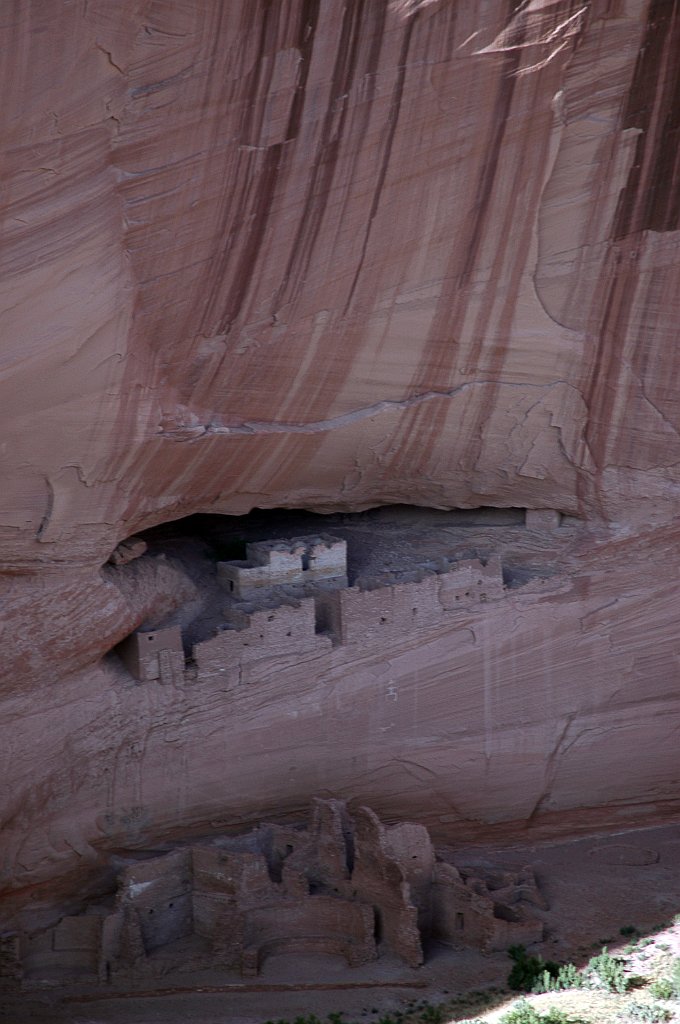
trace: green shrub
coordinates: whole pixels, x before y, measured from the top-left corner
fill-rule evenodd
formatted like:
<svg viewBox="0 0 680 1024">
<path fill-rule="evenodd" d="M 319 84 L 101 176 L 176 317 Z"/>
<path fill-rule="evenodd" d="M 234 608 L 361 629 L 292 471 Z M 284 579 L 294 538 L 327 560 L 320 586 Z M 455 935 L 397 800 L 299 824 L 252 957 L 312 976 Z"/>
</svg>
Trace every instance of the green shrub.
<svg viewBox="0 0 680 1024">
<path fill-rule="evenodd" d="M 600 954 L 592 958 L 589 962 L 584 973 L 589 983 L 596 988 L 601 988 L 609 992 L 624 993 L 629 986 L 628 980 L 625 976 L 622 962 L 618 959 L 611 956 L 607 951 L 606 945 Z"/>
<path fill-rule="evenodd" d="M 556 988 L 559 990 L 565 990 L 575 988 L 583 988 L 585 983 L 582 972 L 577 969 L 574 964 L 569 963 L 560 967 L 556 980 Z"/>
<path fill-rule="evenodd" d="M 569 963 L 560 966 L 556 975 L 552 975 L 548 970 L 545 970 L 532 989 L 533 993 L 541 993 L 553 991 L 559 991 L 584 987 L 586 983 L 585 979 L 582 973 L 577 969 L 573 963 Z"/>
<path fill-rule="evenodd" d="M 649 991 L 655 998 L 664 999 L 670 999 L 674 998 L 676 994 L 674 986 L 670 979 L 659 979 L 649 984 Z"/>
<path fill-rule="evenodd" d="M 554 991 L 557 980 L 548 970 L 544 970 L 534 983 L 532 987 L 531 992 L 535 994 L 539 994 Z"/>
<path fill-rule="evenodd" d="M 541 1018 L 540 1014 L 527 1001 L 522 999 L 517 1002 L 510 1010 L 501 1016 L 500 1020 L 500 1024 L 540 1024 Z"/>
<path fill-rule="evenodd" d="M 518 945 L 509 948 L 508 953 L 514 962 L 507 981 L 508 986 L 511 990 L 528 992 L 532 991 L 537 983 L 542 982 L 546 973 L 552 977 L 556 977 L 559 971 L 559 965 L 551 961 L 545 961 L 539 956 L 532 956 L 528 954 L 524 946 Z"/>
<path fill-rule="evenodd" d="M 670 978 L 672 984 L 674 988 L 675 997 L 680 999 L 680 959 L 676 958 L 673 962 L 671 969 Z"/>
<path fill-rule="evenodd" d="M 524 999 L 517 1002 L 511 1009 L 500 1018 L 500 1024 L 582 1024 L 576 1018 L 570 1018 L 567 1014 L 555 1007 L 550 1007 L 542 1014 Z"/>
<path fill-rule="evenodd" d="M 675 999 L 680 998 L 680 959 L 676 958 L 671 965 L 670 976 L 666 978 L 659 979 L 651 983 L 649 987 L 650 992 L 657 998 L 670 999 Z"/>
<path fill-rule="evenodd" d="M 635 1021 L 645 1022 L 645 1024 L 659 1024 L 662 1022 L 670 1020 L 671 1014 L 666 1008 L 650 1003 L 640 1003 L 634 1002 L 628 1005 L 626 1012 L 629 1018 Z"/>
<path fill-rule="evenodd" d="M 579 1018 L 571 1018 L 564 1012 L 555 1007 L 550 1007 L 543 1015 L 539 1015 L 539 1020 L 544 1024 L 584 1024 Z"/>
<path fill-rule="evenodd" d="M 631 937 L 639 934 L 638 930 L 635 926 L 627 925 L 620 928 L 619 932 L 621 936 L 626 937 Z"/>
<path fill-rule="evenodd" d="M 445 1020 L 446 1015 L 444 1007 L 439 1005 L 428 1005 L 420 1012 L 420 1019 L 423 1024 L 442 1024 Z"/>
</svg>

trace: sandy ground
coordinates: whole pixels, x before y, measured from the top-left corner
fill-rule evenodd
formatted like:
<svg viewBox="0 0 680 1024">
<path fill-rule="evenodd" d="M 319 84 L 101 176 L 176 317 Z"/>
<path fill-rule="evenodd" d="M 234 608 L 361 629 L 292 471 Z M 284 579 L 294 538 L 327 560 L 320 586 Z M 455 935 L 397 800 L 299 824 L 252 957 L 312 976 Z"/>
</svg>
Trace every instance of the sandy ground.
<svg viewBox="0 0 680 1024">
<path fill-rule="evenodd" d="M 487 990 L 486 1006 L 472 998 L 451 1009 L 449 1020 L 482 1017 L 487 1010 L 491 1023 L 499 1017 L 512 995 L 488 990 L 504 985 L 511 964 L 506 953 L 488 955 L 439 947 L 429 951 L 426 966 L 414 971 L 386 958 L 360 969 L 349 970 L 339 959 L 325 956 L 303 958 L 284 956 L 269 959 L 253 984 L 225 974 L 179 975 L 148 992 L 104 993 L 85 988 L 37 990 L 0 998 L 0 1020 L 12 1024 L 34 1021 L 76 1024 L 177 1024 L 188 1020 L 200 1024 L 251 1024 L 314 1013 L 323 1018 L 330 1012 L 343 1012 L 349 1021 L 377 1022 L 384 1013 L 406 1010 L 417 1002 L 439 1003 L 478 990 Z M 572 960 L 580 967 L 605 943 L 613 953 L 622 951 L 631 941 L 619 931 L 633 925 L 643 937 L 629 957 L 629 969 L 637 974 L 659 973 L 680 951 L 680 924 L 673 921 L 680 913 L 680 824 L 545 844 L 460 848 L 446 853 L 454 863 L 515 867 L 532 864 L 551 907 L 540 914 L 545 920 L 546 940 L 531 950 L 558 961 Z M 559 996 L 560 1004 L 592 1021 L 615 1019 L 620 997 L 572 991 Z M 555 1005 L 556 995 L 532 997 L 545 1004 Z"/>
</svg>

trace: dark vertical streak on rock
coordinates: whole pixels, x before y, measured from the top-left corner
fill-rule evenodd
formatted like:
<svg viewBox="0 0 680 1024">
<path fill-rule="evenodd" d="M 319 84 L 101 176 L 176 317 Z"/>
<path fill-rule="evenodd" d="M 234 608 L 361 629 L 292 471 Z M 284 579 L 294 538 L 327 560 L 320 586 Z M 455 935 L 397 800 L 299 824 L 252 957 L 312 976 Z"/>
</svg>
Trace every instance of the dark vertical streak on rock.
<svg viewBox="0 0 680 1024">
<path fill-rule="evenodd" d="M 473 471 L 482 452 L 485 424 L 497 400 L 517 300 L 533 232 L 532 211 L 537 208 L 543 186 L 542 160 L 537 161 L 530 179 L 530 193 L 526 181 L 526 169 L 516 156 L 514 164 L 507 161 L 513 145 L 508 139 L 508 130 L 518 81 L 522 81 L 524 102 L 531 82 L 535 93 L 530 108 L 537 118 L 546 116 L 542 98 L 546 76 L 561 75 L 558 64 L 551 70 L 520 80 L 517 75 L 522 59 L 521 38 L 519 34 L 516 40 L 518 47 L 504 54 L 494 105 L 493 126 L 474 197 L 461 237 L 457 242 L 445 277 L 450 283 L 442 291 L 431 327 L 420 373 L 410 384 L 418 390 L 450 382 L 457 361 L 463 363 L 458 368 L 462 376 L 486 376 L 489 382 L 482 401 L 471 416 L 467 467 Z M 511 190 L 511 199 L 501 209 L 503 224 L 490 266 L 467 349 L 462 357 L 454 337 L 446 338 L 458 322 L 465 320 L 485 238 L 489 229 L 499 216 L 494 205 L 498 184 L 510 174 L 514 175 L 516 187 Z M 402 430 L 399 462 L 406 466 L 415 453 L 415 437 L 421 446 L 423 436 L 438 437 L 445 431 L 448 408 L 434 403 L 412 410 Z M 497 288 L 504 275 L 503 291 L 505 299 L 499 309 L 494 308 Z M 548 129 L 543 134 L 543 159 L 547 159 Z M 516 4 L 510 3 L 508 21 L 515 12 Z M 574 38 L 574 47 L 578 45 L 580 34 Z"/>
<path fill-rule="evenodd" d="M 274 311 L 290 298 L 287 294 L 289 282 L 303 280 L 311 259 L 313 245 L 321 224 L 337 167 L 338 154 L 349 107 L 344 98 L 349 91 L 355 74 L 362 35 L 363 24 L 364 0 L 345 5 L 340 38 L 338 42 L 329 98 L 322 126 L 320 139 L 310 176 L 297 231 L 291 245 L 290 254 L 281 283 L 273 302 Z M 335 129 L 336 105 L 339 101 L 342 105 Z"/>
<path fill-rule="evenodd" d="M 588 387 L 584 395 L 588 411 L 588 421 L 586 431 L 587 446 L 593 457 L 597 476 L 595 483 L 596 500 L 600 500 L 600 513 L 604 512 L 604 502 L 597 497 L 601 489 L 601 475 L 608 463 L 608 448 L 614 403 L 621 400 L 618 394 L 620 374 L 619 365 L 619 353 L 626 334 L 635 296 L 637 278 L 636 267 L 628 260 L 628 252 L 615 245 L 609 253 L 603 273 L 602 304 L 598 303 L 596 307 L 603 310 L 596 329 L 597 344 Z"/>
<path fill-rule="evenodd" d="M 272 308 L 282 301 L 290 279 L 290 301 L 294 300 L 297 288 L 304 282 L 313 254 L 316 241 L 340 165 L 340 149 L 342 145 L 342 181 L 352 183 L 355 179 L 354 171 L 361 155 L 361 143 L 365 138 L 371 118 L 387 14 L 387 2 L 357 6 L 358 19 L 341 36 L 352 55 L 351 60 L 340 66 L 338 54 L 331 83 L 331 97 L 321 129 L 317 156 L 313 168 L 313 182 L 305 197 L 304 212 L 291 254 L 288 270 Z M 294 394 L 305 394 L 305 415 L 312 417 L 327 406 L 331 395 L 344 381 L 344 373 L 338 373 L 338 358 L 350 366 L 355 352 L 361 345 L 361 333 L 345 336 L 337 358 L 327 358 L 321 366 L 315 361 L 295 384 Z M 363 102 L 354 105 L 346 103 L 346 95 L 353 86 L 362 90 Z M 335 96 L 343 105 L 334 121 Z M 335 208 L 332 215 L 339 223 L 342 219 L 342 209 Z M 333 160 L 328 159 L 331 144 L 333 148 Z M 348 116 L 352 118 L 351 127 L 346 127 Z"/>
<path fill-rule="evenodd" d="M 54 489 L 50 480 L 46 476 L 45 481 L 47 494 L 46 495 L 46 506 L 45 511 L 36 532 L 36 539 L 41 540 L 49 525 L 53 513 L 55 496 Z"/>
<path fill-rule="evenodd" d="M 252 203 L 252 220 L 226 300 L 224 313 L 218 325 L 217 333 L 228 331 L 239 313 L 251 279 L 267 225 L 275 190 L 281 156 L 282 144 L 278 143 L 271 146 L 266 153 L 263 166 L 258 176 L 257 190 Z"/>
<path fill-rule="evenodd" d="M 452 366 L 457 357 L 457 345 L 452 337 L 449 343 L 445 342 L 454 325 L 464 318 L 468 297 L 466 285 L 473 270 L 481 244 L 496 177 L 501 146 L 504 139 L 515 86 L 514 74 L 520 58 L 519 51 L 513 51 L 502 58 L 503 71 L 499 76 L 498 89 L 494 102 L 493 128 L 490 141 L 484 148 L 485 155 L 473 204 L 452 250 L 448 265 L 443 274 L 445 284 L 442 289 L 428 335 L 427 348 L 424 354 L 422 372 L 412 384 L 418 389 L 431 386 L 433 368 L 439 375 L 447 366 Z M 514 12 L 514 4 L 510 3 L 507 17 L 508 21 Z M 472 361 L 468 357 L 465 361 L 469 366 Z"/>
<path fill-rule="evenodd" d="M 643 230 L 666 231 L 676 230 L 680 223 L 680 64 L 677 59 L 680 48 L 680 0 L 651 0 L 643 44 L 640 50 L 624 116 L 623 127 L 643 129 L 637 144 L 635 159 L 619 202 L 614 237 L 618 239 Z"/>
<path fill-rule="evenodd" d="M 398 122 L 407 68 L 407 58 L 417 14 L 409 19 L 405 31 L 400 52 L 397 77 L 393 90 L 388 118 L 388 130 L 379 173 L 373 195 L 361 251 L 355 273 L 343 311 L 343 316 L 347 314 L 353 298 L 364 263 L 369 242 L 374 218 L 377 212 L 390 160 L 394 138 Z"/>
<path fill-rule="evenodd" d="M 282 143 L 276 143 L 267 149 L 260 171 L 255 175 L 253 168 L 260 158 L 259 153 L 248 152 L 245 158 L 250 168 L 239 177 L 243 184 L 240 195 L 237 199 L 232 196 L 228 208 L 241 211 L 250 221 L 238 260 L 216 329 L 217 333 L 227 332 L 237 317 L 247 293 L 267 225 L 282 157 Z M 273 71 L 273 61 L 269 61 L 267 71 L 268 81 L 263 83 L 265 59 L 270 34 L 273 30 L 270 20 L 271 10 L 281 11 L 268 0 L 264 0 L 254 80 L 246 86 L 246 95 L 262 98 L 254 115 L 245 114 L 241 126 L 241 137 L 256 143 L 260 134 L 264 105 Z M 222 255 L 213 271 L 213 293 L 206 307 L 201 326 L 202 330 L 212 332 L 215 326 L 207 327 L 218 299 L 220 285 L 226 275 L 230 252 L 230 239 L 228 235 Z M 255 180 L 254 195 L 249 196 Z M 307 12 L 309 2 L 303 6 Z M 226 224 L 222 231 L 227 235 Z M 309 0 L 313 4 L 319 0 Z"/>
<path fill-rule="evenodd" d="M 596 464 L 595 499 L 604 515 L 606 503 L 602 475 L 607 466 L 624 457 L 625 452 L 611 450 L 615 441 L 612 431 L 622 429 L 614 412 L 614 404 L 621 401 L 621 388 L 630 390 L 625 400 L 628 405 L 636 397 L 631 390 L 631 374 L 622 372 L 622 360 L 640 279 L 637 259 L 641 233 L 645 231 L 665 232 L 677 230 L 680 225 L 680 64 L 676 61 L 680 47 L 680 0 L 650 0 L 643 44 L 639 52 L 621 127 L 641 129 L 634 161 L 619 201 L 613 233 L 614 241 L 604 265 L 592 308 L 602 311 L 589 331 L 594 350 L 585 397 L 588 409 L 586 440 Z M 640 344 L 626 357 L 632 364 L 633 379 L 644 379 L 644 346 Z M 633 443 L 631 439 L 621 435 L 618 441 L 624 445 Z"/>
<path fill-rule="evenodd" d="M 299 131 L 306 94 L 306 88 L 309 75 L 313 45 L 319 16 L 319 0 L 304 0 L 302 7 L 298 33 L 297 46 L 300 53 L 301 61 L 300 74 L 292 104 L 286 134 L 286 142 L 296 138 Z"/>
<path fill-rule="evenodd" d="M 483 235 L 483 230 L 496 176 L 498 161 L 507 127 L 507 121 L 513 98 L 515 82 L 514 74 L 519 60 L 519 51 L 514 51 L 506 61 L 505 74 L 500 77 L 493 120 L 494 132 L 491 142 L 487 149 L 475 199 L 471 226 L 469 230 L 464 263 L 460 273 L 459 284 L 464 285 L 471 273 Z"/>
</svg>

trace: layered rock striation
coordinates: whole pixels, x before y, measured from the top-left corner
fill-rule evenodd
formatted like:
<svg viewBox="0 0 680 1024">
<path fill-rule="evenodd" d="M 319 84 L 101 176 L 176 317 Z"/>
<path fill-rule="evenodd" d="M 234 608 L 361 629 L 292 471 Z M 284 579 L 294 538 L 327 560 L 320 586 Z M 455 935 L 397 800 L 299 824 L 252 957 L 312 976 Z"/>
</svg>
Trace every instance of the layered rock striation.
<svg viewBox="0 0 680 1024">
<path fill-rule="evenodd" d="M 529 0 L 524 1 L 376 0 L 190 0 L 184 3 L 24 0 L 6 5 L 2 19 L 3 246 L 0 250 L 0 599 L 2 603 L 2 885 L 23 895 L 72 871 L 98 868 L 111 849 L 304 807 L 315 791 L 360 798 L 386 815 L 412 816 L 437 828 L 541 825 L 554 819 L 613 823 L 677 807 L 678 625 L 674 603 L 680 449 L 676 335 L 680 314 L 678 163 L 680 12 L 670 0 Z M 135 682 L 109 652 L 136 628 L 157 628 L 200 597 L 194 579 L 173 558 L 142 557 L 119 570 L 107 560 L 135 532 L 194 513 L 242 514 L 254 507 L 353 511 L 387 503 L 552 510 L 580 518 L 584 530 L 549 585 L 536 582 L 417 636 L 408 632 L 263 666 L 241 688 Z"/>
<path fill-rule="evenodd" d="M 143 526 L 197 511 L 243 512 L 254 505 L 352 509 L 393 501 L 460 507 L 490 504 L 553 508 L 616 519 L 672 515 L 680 456 L 674 392 L 677 308 L 677 10 L 664 0 L 533 0 L 527 3 L 390 2 L 329 4 L 314 0 L 117 4 L 79 0 L 57 12 L 42 0 L 9 7 L 2 29 L 7 62 L 3 93 L 4 177 L 2 435 L 4 439 L 0 553 L 5 564 L 104 559 L 117 541 Z"/>
</svg>

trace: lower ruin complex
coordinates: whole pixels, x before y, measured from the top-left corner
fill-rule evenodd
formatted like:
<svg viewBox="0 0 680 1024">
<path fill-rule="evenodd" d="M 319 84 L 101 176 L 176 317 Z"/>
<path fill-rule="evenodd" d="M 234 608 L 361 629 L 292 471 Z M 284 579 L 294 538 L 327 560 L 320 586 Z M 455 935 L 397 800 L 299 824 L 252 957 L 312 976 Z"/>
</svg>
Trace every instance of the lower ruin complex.
<svg viewBox="0 0 680 1024">
<path fill-rule="evenodd" d="M 0 971 L 5 987 L 77 980 L 100 984 L 159 978 L 174 972 L 235 971 L 246 977 L 256 975 L 267 957 L 290 952 L 335 954 L 354 967 L 389 954 L 413 968 L 424 962 L 424 942 L 433 939 L 451 946 L 491 951 L 542 940 L 544 927 L 535 910 L 546 907 L 530 867 L 518 873 L 458 869 L 437 856 L 426 828 L 415 823 L 384 825 L 372 810 L 361 806 L 351 815 L 343 801 L 315 799 L 306 829 L 266 823 L 246 835 L 214 838 L 181 847 L 150 859 L 130 859 L 119 869 L 115 896 L 88 904 L 81 914 L 60 917 L 53 925 L 35 933 L 6 935 L 1 948 Z"/>
</svg>

